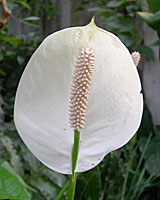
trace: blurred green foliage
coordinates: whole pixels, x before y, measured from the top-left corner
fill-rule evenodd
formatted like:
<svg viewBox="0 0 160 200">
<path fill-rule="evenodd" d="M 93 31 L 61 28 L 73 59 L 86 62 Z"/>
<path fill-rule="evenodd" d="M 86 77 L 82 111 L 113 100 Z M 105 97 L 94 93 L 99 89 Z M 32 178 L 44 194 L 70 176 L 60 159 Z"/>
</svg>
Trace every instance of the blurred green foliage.
<svg viewBox="0 0 160 200">
<path fill-rule="evenodd" d="M 13 110 L 15 93 L 19 79 L 30 57 L 41 41 L 43 39 L 35 32 L 26 35 L 20 34 L 13 36 L 8 32 L 8 27 L 4 26 L 0 33 L 0 80 L 3 84 L 2 91 L 4 116 L 2 129 L 0 133 L 0 199 L 5 199 L 28 200 L 33 199 L 37 200 L 66 199 L 66 191 L 68 184 L 68 177 L 55 172 L 42 165 L 26 147 L 23 143 L 18 135 L 13 122 Z M 119 150 L 112 152 L 106 156 L 99 166 L 87 172 L 79 174 L 76 190 L 76 200 L 160 200 L 160 127 L 153 126 L 151 115 L 145 104 L 142 123 L 138 132 L 129 143 Z M 135 20 L 138 15 L 159 34 L 160 32 L 160 7 L 159 0 L 148 0 L 148 8 L 144 13 L 142 10 L 142 0 L 114 0 L 110 1 L 100 0 L 91 0 L 89 1 L 82 1 L 74 11 L 77 12 L 84 10 L 86 4 L 92 3 L 93 7 L 85 11 L 90 12 L 100 17 L 104 23 L 104 28 L 116 34 L 125 44 L 131 51 L 139 50 L 143 56 L 150 60 L 154 60 L 154 54 L 151 48 L 143 44 L 143 39 L 139 34 Z M 47 10 L 48 16 L 48 20 L 52 15 L 52 8 L 58 13 L 59 9 L 51 3 L 52 1 L 43 2 L 39 0 L 28 1 L 26 0 L 16 0 L 12 1 L 8 1 L 10 9 L 18 6 L 20 10 L 19 14 L 24 13 L 30 10 L 30 16 L 25 15 L 21 21 L 28 24 L 32 23 L 37 25 L 40 18 L 40 12 L 42 8 Z M 160 41 L 155 41 L 155 45 L 160 45 Z M 35 8 L 38 3 L 38 9 Z"/>
</svg>

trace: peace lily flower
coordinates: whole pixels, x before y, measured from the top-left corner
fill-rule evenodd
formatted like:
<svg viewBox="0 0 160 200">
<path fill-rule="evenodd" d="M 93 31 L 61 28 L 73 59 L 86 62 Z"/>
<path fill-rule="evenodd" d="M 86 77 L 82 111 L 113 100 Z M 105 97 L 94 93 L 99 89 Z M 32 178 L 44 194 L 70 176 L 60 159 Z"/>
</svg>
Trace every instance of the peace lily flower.
<svg viewBox="0 0 160 200">
<path fill-rule="evenodd" d="M 142 115 L 143 105 L 143 100 L 140 81 L 134 62 L 128 50 L 118 38 L 111 33 L 97 27 L 92 20 L 88 26 L 68 28 L 52 34 L 46 38 L 32 56 L 21 78 L 16 95 L 14 116 L 16 127 L 24 142 L 32 152 L 43 164 L 56 171 L 65 174 L 72 174 L 72 149 L 74 142 L 74 130 L 80 132 L 80 137 L 78 159 L 75 168 L 75 172 L 81 172 L 89 170 L 99 164 L 103 159 L 106 154 L 121 147 L 131 139 L 139 127 Z"/>
</svg>

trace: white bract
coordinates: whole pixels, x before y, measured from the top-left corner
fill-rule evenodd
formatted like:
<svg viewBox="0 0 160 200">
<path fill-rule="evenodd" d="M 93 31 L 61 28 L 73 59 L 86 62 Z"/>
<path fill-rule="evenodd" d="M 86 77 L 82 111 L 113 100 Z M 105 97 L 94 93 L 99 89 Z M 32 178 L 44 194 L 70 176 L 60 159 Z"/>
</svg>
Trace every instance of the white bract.
<svg viewBox="0 0 160 200">
<path fill-rule="evenodd" d="M 107 153 L 119 148 L 128 142 L 138 129 L 142 117 L 143 103 L 140 80 L 135 65 L 129 52 L 119 39 L 111 33 L 97 27 L 93 20 L 88 26 L 69 28 L 59 31 L 47 37 L 35 52 L 31 58 L 21 78 L 16 95 L 14 116 L 16 127 L 24 142 L 36 157 L 43 163 L 50 168 L 58 172 L 66 174 L 71 174 L 72 169 L 71 164 L 72 160 L 71 156 L 74 137 L 74 132 L 69 123 L 69 110 L 71 89 L 74 69 L 79 55 L 83 48 L 90 48 L 94 50 L 95 61 L 86 113 L 86 119 L 84 127 L 80 132 L 80 144 L 76 172 L 82 172 L 90 169 L 99 164 Z"/>
</svg>

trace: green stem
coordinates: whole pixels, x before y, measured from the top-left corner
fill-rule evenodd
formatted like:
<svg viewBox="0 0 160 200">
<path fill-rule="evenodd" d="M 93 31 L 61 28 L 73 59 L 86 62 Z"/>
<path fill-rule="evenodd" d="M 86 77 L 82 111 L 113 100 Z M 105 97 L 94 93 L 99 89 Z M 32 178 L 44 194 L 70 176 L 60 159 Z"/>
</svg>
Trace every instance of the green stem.
<svg viewBox="0 0 160 200">
<path fill-rule="evenodd" d="M 75 174 L 71 176 L 70 179 L 69 187 L 68 194 L 68 200 L 74 200 L 75 190 L 77 177 L 77 173 L 73 173 Z"/>
<path fill-rule="evenodd" d="M 77 173 L 75 173 L 75 170 L 77 162 L 78 156 L 79 146 L 80 132 L 76 130 L 74 132 L 74 142 L 72 150 L 72 176 L 70 178 L 69 188 L 68 195 L 68 200 L 74 200 L 75 189 L 76 185 Z"/>
</svg>

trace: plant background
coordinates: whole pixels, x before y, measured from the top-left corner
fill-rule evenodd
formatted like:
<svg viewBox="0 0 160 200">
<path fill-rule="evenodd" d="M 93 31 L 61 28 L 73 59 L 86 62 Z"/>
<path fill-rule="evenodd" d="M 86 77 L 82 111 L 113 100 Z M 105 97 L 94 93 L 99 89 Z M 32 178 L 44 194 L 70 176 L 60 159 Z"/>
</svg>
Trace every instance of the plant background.
<svg viewBox="0 0 160 200">
<path fill-rule="evenodd" d="M 96 21 L 97 25 L 116 34 L 121 39 L 131 52 L 137 50 L 141 53 L 142 59 L 138 69 L 143 85 L 143 92 L 145 101 L 143 119 L 140 127 L 137 133 L 129 143 L 122 148 L 107 155 L 100 165 L 93 169 L 87 172 L 79 174 L 76 190 L 76 200 L 160 200 L 160 95 L 160 67 L 159 58 L 160 36 L 160 4 L 159 0 L 148 0 L 146 1 L 138 0 L 47 0 L 43 1 L 39 0 L 7 0 L 8 8 L 12 11 L 12 16 L 9 16 L 8 22 L 0 31 L 0 88 L 1 92 L 0 97 L 0 199 L 33 200 L 54 200 L 63 189 L 68 180 L 67 176 L 55 172 L 49 169 L 40 163 L 25 146 L 19 136 L 15 128 L 13 120 L 13 110 L 15 94 L 18 82 L 25 67 L 32 54 L 38 46 L 45 36 L 60 29 L 71 26 L 84 25 L 88 23 L 93 15 L 96 15 Z M 66 191 L 61 199 L 66 200 Z"/>
</svg>

